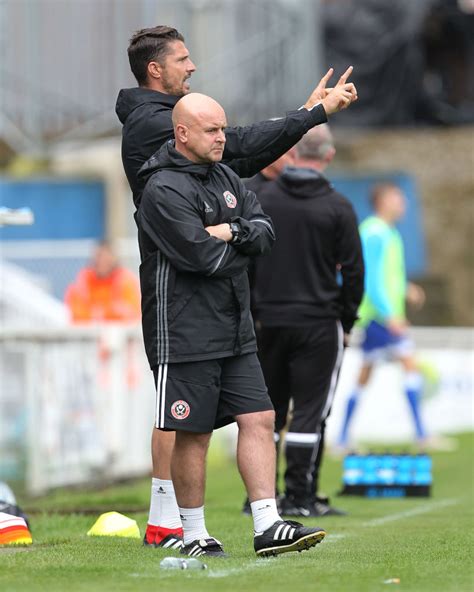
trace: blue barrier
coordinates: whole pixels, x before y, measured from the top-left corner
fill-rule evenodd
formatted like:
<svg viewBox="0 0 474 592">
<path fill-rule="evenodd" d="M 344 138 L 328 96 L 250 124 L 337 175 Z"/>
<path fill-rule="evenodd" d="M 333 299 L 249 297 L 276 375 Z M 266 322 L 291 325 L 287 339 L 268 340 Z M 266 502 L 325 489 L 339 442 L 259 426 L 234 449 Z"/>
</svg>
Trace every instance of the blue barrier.
<svg viewBox="0 0 474 592">
<path fill-rule="evenodd" d="M 0 227 L 0 240 L 40 240 L 103 239 L 106 223 L 105 216 L 105 192 L 102 181 L 41 179 L 29 180 L 20 180 L 0 179 L 0 207 L 16 208 L 29 207 L 34 212 L 35 221 L 32 226 Z"/>
</svg>

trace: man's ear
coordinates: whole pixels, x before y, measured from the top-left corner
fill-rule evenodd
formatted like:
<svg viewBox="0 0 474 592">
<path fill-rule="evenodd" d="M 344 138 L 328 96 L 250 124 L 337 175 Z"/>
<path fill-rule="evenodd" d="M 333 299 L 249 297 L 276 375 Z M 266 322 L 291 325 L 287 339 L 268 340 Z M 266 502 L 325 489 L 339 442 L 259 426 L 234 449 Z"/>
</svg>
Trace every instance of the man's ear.
<svg viewBox="0 0 474 592">
<path fill-rule="evenodd" d="M 185 144 L 187 143 L 188 139 L 188 129 L 186 125 L 182 124 L 177 124 L 175 131 L 175 137 L 180 143 Z"/>
<path fill-rule="evenodd" d="M 336 148 L 332 147 L 328 150 L 328 152 L 324 160 L 325 161 L 327 165 L 329 165 L 335 156 L 336 152 Z"/>
<path fill-rule="evenodd" d="M 154 79 L 160 79 L 161 77 L 162 68 L 160 64 L 158 62 L 152 61 L 148 63 L 147 68 L 147 72 L 150 77 Z"/>
</svg>

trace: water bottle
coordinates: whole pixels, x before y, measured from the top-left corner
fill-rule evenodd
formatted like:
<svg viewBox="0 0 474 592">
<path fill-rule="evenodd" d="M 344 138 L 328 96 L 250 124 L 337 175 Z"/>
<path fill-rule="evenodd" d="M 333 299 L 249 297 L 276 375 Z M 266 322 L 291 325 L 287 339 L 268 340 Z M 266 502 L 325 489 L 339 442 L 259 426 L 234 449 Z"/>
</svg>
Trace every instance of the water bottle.
<svg viewBox="0 0 474 592">
<path fill-rule="evenodd" d="M 202 570 L 207 569 L 207 565 L 195 558 L 187 558 L 167 557 L 160 562 L 160 568 L 164 569 L 183 570 Z"/>
</svg>

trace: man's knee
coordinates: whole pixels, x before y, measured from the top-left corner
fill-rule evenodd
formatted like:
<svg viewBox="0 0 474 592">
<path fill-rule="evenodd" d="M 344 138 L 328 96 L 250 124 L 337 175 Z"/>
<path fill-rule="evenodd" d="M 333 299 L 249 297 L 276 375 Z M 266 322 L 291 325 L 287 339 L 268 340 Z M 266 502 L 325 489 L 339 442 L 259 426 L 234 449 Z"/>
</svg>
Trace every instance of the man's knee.
<svg viewBox="0 0 474 592">
<path fill-rule="evenodd" d="M 275 428 L 275 412 L 272 410 L 244 414 L 237 416 L 236 420 L 240 431 L 241 430 L 268 431 L 273 433 Z"/>
</svg>

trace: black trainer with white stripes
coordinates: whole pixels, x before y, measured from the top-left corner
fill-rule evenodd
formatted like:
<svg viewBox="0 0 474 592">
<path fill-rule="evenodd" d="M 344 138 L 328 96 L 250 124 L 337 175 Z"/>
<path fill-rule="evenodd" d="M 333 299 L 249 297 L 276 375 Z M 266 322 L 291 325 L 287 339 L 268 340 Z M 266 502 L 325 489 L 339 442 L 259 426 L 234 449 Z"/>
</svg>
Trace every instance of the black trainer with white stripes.
<svg viewBox="0 0 474 592">
<path fill-rule="evenodd" d="M 305 527 L 301 523 L 293 521 L 277 521 L 271 527 L 264 531 L 259 533 L 254 533 L 254 547 L 255 551 L 258 556 L 273 556 L 278 554 L 309 549 L 322 541 L 326 534 L 322 528 L 316 527 Z"/>
<path fill-rule="evenodd" d="M 226 554 L 221 543 L 217 539 L 210 537 L 211 538 L 195 540 L 187 545 L 183 545 L 179 553 L 193 557 L 197 557 L 202 555 L 213 556 L 218 556 L 225 557 Z"/>
</svg>

